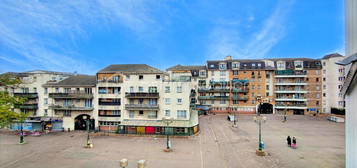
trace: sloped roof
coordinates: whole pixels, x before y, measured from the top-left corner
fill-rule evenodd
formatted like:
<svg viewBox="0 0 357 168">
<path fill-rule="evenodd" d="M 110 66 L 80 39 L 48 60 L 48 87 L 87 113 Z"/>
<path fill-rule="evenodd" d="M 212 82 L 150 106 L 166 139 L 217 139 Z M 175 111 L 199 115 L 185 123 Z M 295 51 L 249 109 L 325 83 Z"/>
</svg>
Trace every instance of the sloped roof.
<svg viewBox="0 0 357 168">
<path fill-rule="evenodd" d="M 342 60 L 338 62 L 337 63 L 337 64 L 342 65 L 347 65 L 353 62 L 357 61 L 357 53 L 354 53 L 356 54 L 351 54 L 353 55 L 349 56 Z"/>
<path fill-rule="evenodd" d="M 206 69 L 206 67 L 204 66 L 194 65 L 190 66 L 186 66 L 178 64 L 179 65 L 176 65 L 167 69 L 167 71 L 178 70 L 197 70 Z"/>
<path fill-rule="evenodd" d="M 137 73 L 146 74 L 150 74 L 155 73 L 153 74 L 161 73 L 165 73 L 160 70 L 156 68 L 150 66 L 146 64 L 112 64 L 99 71 L 98 73 L 118 72 L 127 73 Z"/>
<path fill-rule="evenodd" d="M 61 81 L 55 83 L 49 82 L 44 85 L 47 86 L 95 86 L 96 84 L 96 76 L 82 75 L 75 75 L 77 76 L 72 76 L 65 79 Z"/>
<path fill-rule="evenodd" d="M 343 57 L 341 54 L 337 53 L 332 53 L 334 54 L 329 54 L 324 56 L 322 59 L 328 59 L 336 57 Z"/>
</svg>

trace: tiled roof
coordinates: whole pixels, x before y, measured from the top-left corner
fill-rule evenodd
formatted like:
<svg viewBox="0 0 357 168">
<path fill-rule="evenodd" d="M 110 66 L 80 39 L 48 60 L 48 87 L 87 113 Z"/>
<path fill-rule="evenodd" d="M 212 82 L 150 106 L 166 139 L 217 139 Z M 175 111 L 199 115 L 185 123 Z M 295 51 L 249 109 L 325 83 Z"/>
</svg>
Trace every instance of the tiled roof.
<svg viewBox="0 0 357 168">
<path fill-rule="evenodd" d="M 332 53 L 334 54 L 329 54 L 323 57 L 322 59 L 328 59 L 336 57 L 344 57 L 338 53 Z"/>
<path fill-rule="evenodd" d="M 167 69 L 167 71 L 174 70 L 197 70 L 206 69 L 206 67 L 204 66 L 196 66 L 198 65 L 190 66 L 184 66 L 179 64 L 177 65 L 176 65 Z"/>
<path fill-rule="evenodd" d="M 55 83 L 49 82 L 46 84 L 44 85 L 49 86 L 95 86 L 96 84 L 96 76 L 80 75 L 75 75 L 77 76 L 72 76 L 65 79 L 61 81 Z"/>
<path fill-rule="evenodd" d="M 165 73 L 160 70 L 145 64 L 115 64 L 108 66 L 97 73 L 115 72 L 130 73 L 141 73 L 143 74 L 148 73 L 146 74 L 155 73 Z"/>
</svg>

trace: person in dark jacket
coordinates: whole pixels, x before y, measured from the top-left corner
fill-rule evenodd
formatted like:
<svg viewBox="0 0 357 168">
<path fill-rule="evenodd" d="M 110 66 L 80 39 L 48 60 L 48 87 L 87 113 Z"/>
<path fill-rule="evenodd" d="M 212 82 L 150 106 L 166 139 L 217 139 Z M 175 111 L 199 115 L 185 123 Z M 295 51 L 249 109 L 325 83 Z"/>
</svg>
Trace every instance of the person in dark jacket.
<svg viewBox="0 0 357 168">
<path fill-rule="evenodd" d="M 287 143 L 290 148 L 291 145 L 291 139 L 289 135 L 287 138 Z"/>
<path fill-rule="evenodd" d="M 296 139 L 297 138 L 293 137 L 292 142 L 292 147 L 295 148 L 296 148 Z"/>
</svg>

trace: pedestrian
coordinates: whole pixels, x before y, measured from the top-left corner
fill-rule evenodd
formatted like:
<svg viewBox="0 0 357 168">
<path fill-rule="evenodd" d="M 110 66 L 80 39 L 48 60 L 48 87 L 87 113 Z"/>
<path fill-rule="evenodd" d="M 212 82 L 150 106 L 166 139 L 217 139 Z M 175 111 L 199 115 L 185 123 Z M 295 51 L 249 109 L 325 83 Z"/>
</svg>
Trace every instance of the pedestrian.
<svg viewBox="0 0 357 168">
<path fill-rule="evenodd" d="M 296 139 L 297 138 L 293 137 L 292 142 L 292 146 L 295 150 L 296 146 L 296 142 L 297 144 L 296 140 Z"/>
<path fill-rule="evenodd" d="M 291 139 L 289 135 L 287 138 L 287 143 L 290 148 L 291 146 Z"/>
</svg>

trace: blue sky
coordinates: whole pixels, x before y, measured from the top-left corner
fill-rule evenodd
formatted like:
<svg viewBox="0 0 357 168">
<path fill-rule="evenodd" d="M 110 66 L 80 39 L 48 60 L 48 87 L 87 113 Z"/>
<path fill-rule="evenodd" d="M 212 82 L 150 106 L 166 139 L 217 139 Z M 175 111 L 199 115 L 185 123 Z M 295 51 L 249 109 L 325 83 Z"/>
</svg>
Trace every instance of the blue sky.
<svg viewBox="0 0 357 168">
<path fill-rule="evenodd" d="M 145 63 L 163 70 L 173 65 L 180 64 L 189 65 L 196 64 L 204 64 L 206 60 L 223 59 L 225 55 L 230 55 L 237 59 L 258 58 L 299 57 L 320 58 L 325 54 L 337 52 L 344 54 L 344 12 L 343 1 L 339 0 L 261 0 L 257 1 L 235 0 L 114 0 L 14 0 L 2 0 L 0 4 L 0 73 L 10 71 L 17 72 L 38 69 L 94 74 L 102 68 L 110 64 L 139 63 Z"/>
</svg>

